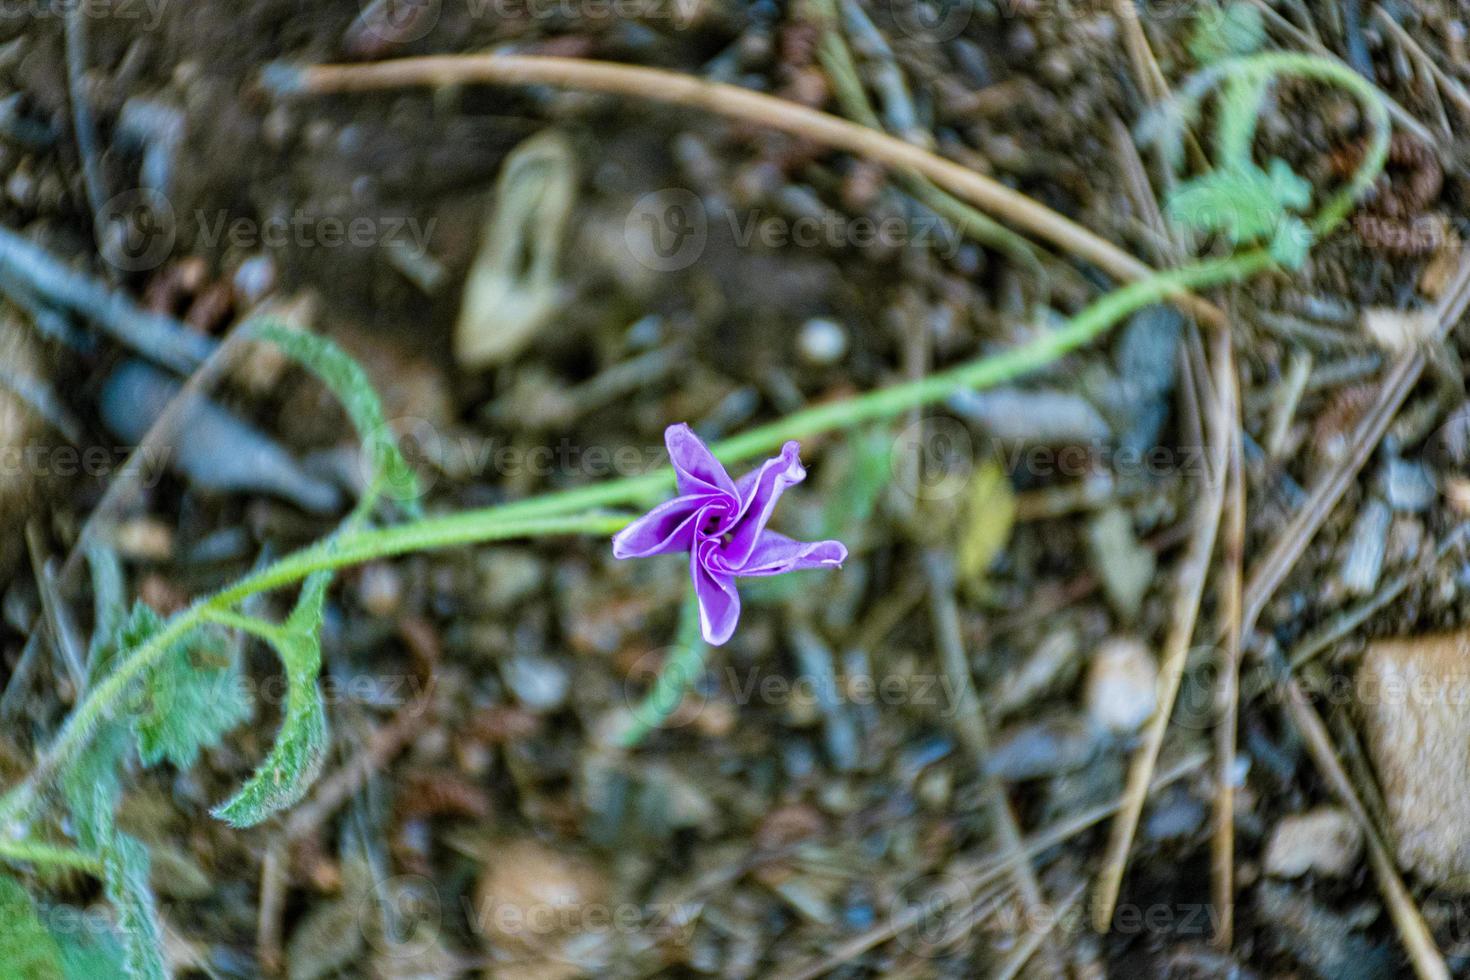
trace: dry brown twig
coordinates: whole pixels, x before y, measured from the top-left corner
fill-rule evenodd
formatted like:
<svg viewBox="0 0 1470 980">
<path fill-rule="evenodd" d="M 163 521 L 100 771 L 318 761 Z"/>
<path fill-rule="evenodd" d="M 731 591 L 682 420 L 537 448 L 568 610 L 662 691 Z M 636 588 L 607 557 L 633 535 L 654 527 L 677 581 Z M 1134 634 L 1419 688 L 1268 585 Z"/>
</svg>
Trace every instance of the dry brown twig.
<svg viewBox="0 0 1470 980">
<path fill-rule="evenodd" d="M 1196 331 L 1190 333 L 1192 344 L 1184 362 L 1187 378 L 1196 384 L 1184 386 L 1183 396 L 1191 408 L 1190 418 L 1198 440 L 1203 443 L 1203 427 L 1198 420 L 1200 402 L 1212 405 L 1217 423 L 1209 429 L 1212 442 L 1217 434 L 1227 442 L 1223 468 L 1207 479 L 1224 481 L 1224 508 L 1227 515 L 1223 573 L 1220 579 L 1222 620 L 1227 632 L 1222 648 L 1222 715 L 1218 728 L 1216 817 L 1212 847 L 1214 858 L 1212 886 L 1220 917 L 1216 942 L 1228 948 L 1233 928 L 1233 795 L 1230 782 L 1234 759 L 1235 717 L 1239 698 L 1234 681 L 1239 653 L 1239 602 L 1245 514 L 1240 418 L 1240 388 L 1229 330 L 1216 328 L 1213 338 L 1217 347 L 1214 385 L 1208 383 Z M 1165 222 L 1134 144 L 1121 120 L 1113 119 L 1113 141 L 1134 202 L 1160 244 L 1157 259 L 1168 265 L 1179 263 L 1185 248 Z M 1197 618 L 1202 590 L 1192 604 L 1175 604 L 1172 628 L 1181 629 L 1184 618 Z M 1135 778 L 1147 784 L 1155 763 L 1142 754 L 1135 761 L 1141 768 Z M 1187 655 L 1189 635 L 1185 635 L 1179 648 L 1181 656 Z M 1177 677 L 1167 694 L 1170 704 L 1177 693 Z M 1206 532 L 1206 526 L 1197 524 L 1193 539 Z M 1160 719 L 1160 741 L 1168 716 Z M 1165 676 L 1174 678 L 1166 667 Z"/>
<path fill-rule="evenodd" d="M 1404 353 L 1392 364 L 1378 390 L 1373 404 L 1361 419 L 1342 457 L 1314 483 L 1305 504 L 1296 512 L 1265 555 L 1253 566 L 1244 591 L 1241 632 L 1248 637 L 1269 601 L 1383 437 L 1401 407 L 1429 362 L 1424 350 L 1417 348 Z M 1439 344 L 1458 323 L 1470 302 L 1470 250 L 1463 250 L 1457 270 L 1436 308 L 1438 328 L 1428 342 Z"/>
<path fill-rule="evenodd" d="M 1287 675 L 1283 680 L 1284 701 L 1293 720 L 1317 766 L 1333 790 L 1361 827 L 1367 843 L 1370 864 L 1391 917 L 1403 941 L 1416 975 L 1423 980 L 1449 980 L 1451 975 L 1422 916 L 1403 882 L 1388 848 L 1365 808 L 1335 751 L 1327 728 L 1295 679 Z"/>
<path fill-rule="evenodd" d="M 1204 490 L 1193 516 L 1194 529 L 1176 580 L 1177 587 L 1161 657 L 1158 707 L 1145 726 L 1141 745 L 1129 766 L 1122 810 L 1113 825 L 1093 899 L 1092 922 L 1097 932 L 1109 931 L 1136 829 L 1142 813 L 1177 694 L 1180 687 L 1213 553 L 1225 496 L 1225 469 L 1229 461 L 1228 447 L 1236 416 L 1233 393 L 1234 357 L 1229 329 L 1213 330 L 1211 358 L 1216 390 L 1206 419 L 1210 456 Z"/>
<path fill-rule="evenodd" d="M 1001 855 L 987 861 L 972 873 L 963 876 L 960 882 L 968 893 L 976 894 L 984 887 L 1012 869 L 1018 861 L 1037 857 L 1116 813 L 1125 801 L 1121 797 L 1114 801 L 1088 809 L 1027 838 L 1022 848 L 1008 855 Z M 776 980 L 812 980 L 836 969 L 919 924 L 929 910 L 920 903 L 901 911 L 863 933 L 839 944 L 826 954 L 776 975 Z M 1185 758 L 1158 775 L 1149 789 L 1150 794 L 1160 791 L 1203 767 L 1208 759 L 1200 754 Z"/>
<path fill-rule="evenodd" d="M 1374 12 L 1375 19 L 1387 29 L 1405 49 L 1417 57 L 1428 70 L 1432 78 L 1457 106 L 1465 116 L 1470 117 L 1470 94 L 1462 83 L 1445 72 L 1438 64 L 1388 12 L 1381 5 L 1375 5 Z"/>
<path fill-rule="evenodd" d="M 1133 69 L 1142 90 L 1150 103 L 1158 103 L 1169 96 L 1169 87 L 1145 34 L 1135 5 L 1129 0 L 1114 0 L 1113 7 L 1114 16 L 1121 26 Z"/>
<path fill-rule="evenodd" d="M 1029 859 L 1024 856 L 1022 833 L 1001 779 L 986 769 L 986 761 L 990 755 L 989 725 L 977 692 L 963 638 L 952 567 L 944 553 L 930 552 L 924 556 L 925 571 L 930 584 L 931 613 L 944 670 L 958 695 L 955 716 L 960 737 L 978 770 L 988 799 L 1002 854 L 1008 858 L 1015 856 L 1014 882 L 1024 921 L 1033 921 L 1037 913 L 1047 907 L 1046 897 Z M 1046 960 L 1050 972 L 1059 972 L 1063 961 L 1058 951 L 1049 945 Z"/>
<path fill-rule="evenodd" d="M 1345 65 L 1343 61 L 1317 37 L 1294 25 L 1264 0 L 1250 0 L 1263 14 L 1268 22 L 1288 38 L 1317 55 Z M 1395 100 L 1380 90 L 1380 95 L 1395 123 L 1415 134 L 1435 149 L 1442 159 L 1448 157 L 1448 150 L 1432 131 Z"/>
<path fill-rule="evenodd" d="M 1222 548 L 1222 572 L 1217 584 L 1222 638 L 1219 660 L 1221 675 L 1219 694 L 1220 713 L 1216 726 L 1216 795 L 1214 803 L 1212 850 L 1212 896 L 1218 911 L 1216 945 L 1228 951 L 1233 942 L 1234 908 L 1234 792 L 1237 729 L 1239 706 L 1239 669 L 1242 645 L 1241 616 L 1247 507 L 1241 422 L 1241 402 L 1238 372 L 1232 369 L 1228 374 L 1229 389 L 1224 398 L 1235 407 L 1229 435 Z"/>
<path fill-rule="evenodd" d="M 914 171 L 993 216 L 1093 264 L 1120 280 L 1133 281 L 1153 275 L 1155 270 L 1122 249 L 1027 196 L 958 163 L 877 130 L 773 96 L 672 71 L 584 59 L 528 55 L 488 54 L 415 57 L 362 65 L 271 66 L 262 77 L 266 87 L 283 96 L 367 91 L 416 86 L 443 86 L 473 84 L 544 85 L 621 95 L 690 107 L 791 134 L 879 162 L 894 169 Z M 1224 324 L 1224 316 L 1219 308 L 1191 293 L 1174 297 L 1182 309 L 1209 323 Z"/>
</svg>

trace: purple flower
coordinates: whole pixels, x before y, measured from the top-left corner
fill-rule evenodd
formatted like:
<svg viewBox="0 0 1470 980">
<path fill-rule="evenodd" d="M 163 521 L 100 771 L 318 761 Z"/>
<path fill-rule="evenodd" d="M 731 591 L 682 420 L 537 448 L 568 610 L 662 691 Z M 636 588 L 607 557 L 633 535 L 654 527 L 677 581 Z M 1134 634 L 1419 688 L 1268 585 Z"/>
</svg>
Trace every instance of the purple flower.
<svg viewBox="0 0 1470 980">
<path fill-rule="evenodd" d="M 800 482 L 806 475 L 796 442 L 787 442 L 779 455 L 735 482 L 686 423 L 667 427 L 665 438 L 680 495 L 656 507 L 617 534 L 613 540 L 614 557 L 625 560 L 688 550 L 704 640 L 713 645 L 723 644 L 734 633 L 741 605 L 734 578 L 775 575 L 802 569 L 840 566 L 848 552 L 838 541 L 798 542 L 765 527 L 783 490 Z"/>
</svg>

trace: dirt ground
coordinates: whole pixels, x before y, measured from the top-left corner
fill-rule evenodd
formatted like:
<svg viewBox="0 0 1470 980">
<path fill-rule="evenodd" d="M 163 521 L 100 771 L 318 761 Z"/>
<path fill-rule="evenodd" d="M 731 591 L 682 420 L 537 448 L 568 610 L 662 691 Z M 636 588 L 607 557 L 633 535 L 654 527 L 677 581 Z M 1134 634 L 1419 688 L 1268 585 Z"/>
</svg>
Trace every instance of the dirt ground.
<svg viewBox="0 0 1470 980">
<path fill-rule="evenodd" d="M 1208 294 L 1228 316 L 1241 403 L 1242 547 L 1223 530 L 1109 932 L 1088 921 L 1127 774 L 1145 738 L 1209 464 L 1205 366 L 1213 334 L 1169 306 L 1145 308 L 1102 340 L 1015 384 L 873 426 L 802 441 L 809 480 L 783 500 L 779 526 L 798 538 L 843 540 L 846 567 L 743 585 L 745 616 L 667 723 L 632 750 L 615 745 L 614 728 L 669 656 L 688 567 L 676 559 L 617 562 L 601 537 L 414 554 L 346 570 L 330 598 L 322 652 L 333 749 L 316 792 L 277 820 L 240 832 L 207 815 L 268 750 L 280 716 L 270 701 L 193 768 L 130 772 L 119 822 L 145 842 L 178 976 L 407 977 L 1390 977 L 1413 970 L 1359 825 L 1276 680 L 1290 663 L 1376 831 L 1394 845 L 1378 746 L 1345 688 L 1369 643 L 1465 626 L 1469 435 L 1459 337 L 1403 340 L 1452 283 L 1466 224 L 1467 8 L 1445 2 L 1302 1 L 1267 6 L 1268 45 L 1343 59 L 1401 106 L 1393 155 L 1377 192 L 1296 271 L 1268 273 Z M 1103 270 L 1047 245 L 1038 262 L 976 239 L 879 163 L 771 129 L 643 100 L 539 87 L 455 85 L 281 99 L 260 83 L 264 66 L 500 51 L 610 60 L 696 74 L 844 115 L 823 59 L 822 4 L 724 0 L 342 2 L 121 0 L 86 8 L 80 83 L 68 79 L 67 4 L 0 4 L 0 224 L 137 304 L 212 340 L 263 310 L 335 339 L 368 368 L 436 512 L 478 507 L 659 466 L 664 426 L 683 420 L 712 441 L 796 411 L 1017 345 L 1119 284 Z M 99 447 L 98 465 L 11 468 L 0 476 L 0 662 L 14 674 L 56 588 L 83 638 L 93 619 L 85 574 L 39 586 L 36 561 L 65 558 L 97 507 L 133 594 L 166 614 L 333 528 L 357 467 L 351 427 L 320 384 L 265 353 L 228 374 L 211 396 L 239 422 L 192 471 L 156 466 L 127 500 L 103 502 L 158 379 L 118 393 L 127 348 L 83 316 L 58 315 L 0 268 L 2 392 L 29 378 L 42 390 L 0 421 L 8 446 Z M 1157 222 L 1163 171 L 1135 136 L 1158 91 L 1189 76 L 1197 2 L 1142 4 L 1143 66 L 1121 5 L 1059 0 L 983 0 L 934 6 L 867 0 L 836 5 L 882 126 L 1030 197 L 1154 266 L 1177 264 L 1180 252 Z M 1229 568 L 1248 583 L 1333 471 L 1349 479 L 1243 637 L 1234 779 L 1233 938 L 1224 946 L 1213 853 Z M 1316 183 L 1339 181 L 1363 150 L 1363 121 L 1349 101 L 1308 85 L 1280 90 L 1257 138 Z M 3 713 L 3 773 L 22 776 L 71 703 L 58 644 L 43 640 L 40 674 Z M 1454 976 L 1470 969 L 1470 897 L 1444 874 L 1401 861 L 1408 898 Z M 1347 463 L 1400 359 L 1427 365 L 1358 466 Z M 294 460 L 289 486 L 226 465 L 253 438 Z M 477 259 L 495 266 L 479 328 L 460 322 Z M 49 893 L 72 906 L 101 902 L 95 886 L 71 881 Z M 264 648 L 247 661 L 263 693 L 278 673 Z M 76 99 L 91 107 L 92 152 L 77 141 Z M 1463 812 L 1429 818 L 1470 842 Z"/>
</svg>

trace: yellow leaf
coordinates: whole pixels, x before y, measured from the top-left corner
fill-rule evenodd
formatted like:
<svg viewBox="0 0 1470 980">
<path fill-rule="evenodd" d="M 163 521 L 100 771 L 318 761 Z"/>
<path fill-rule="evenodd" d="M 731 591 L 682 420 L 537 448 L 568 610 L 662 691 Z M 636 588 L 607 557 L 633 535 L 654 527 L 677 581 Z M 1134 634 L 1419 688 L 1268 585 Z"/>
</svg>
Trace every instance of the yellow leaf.
<svg viewBox="0 0 1470 980">
<path fill-rule="evenodd" d="M 1015 517 L 1016 500 L 1008 477 L 1000 465 L 991 460 L 979 467 L 972 479 L 962 519 L 956 566 L 961 583 L 973 589 L 982 586 L 988 568 L 1007 543 Z"/>
</svg>

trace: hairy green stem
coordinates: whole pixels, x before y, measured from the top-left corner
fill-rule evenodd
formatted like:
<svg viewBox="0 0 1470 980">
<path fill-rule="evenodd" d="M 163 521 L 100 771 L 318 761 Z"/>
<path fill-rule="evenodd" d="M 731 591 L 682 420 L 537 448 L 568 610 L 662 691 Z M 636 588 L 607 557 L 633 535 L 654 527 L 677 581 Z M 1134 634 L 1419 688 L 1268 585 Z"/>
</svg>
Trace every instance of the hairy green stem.
<svg viewBox="0 0 1470 980">
<path fill-rule="evenodd" d="M 23 839 L 11 840 L 0 838 L 0 859 L 11 862 L 73 869 L 96 875 L 101 874 L 101 860 L 74 848 Z"/>
<path fill-rule="evenodd" d="M 629 518 L 599 514 L 514 521 L 475 522 L 467 520 L 478 511 L 432 518 L 391 528 L 349 531 L 292 554 L 177 613 L 167 621 L 161 631 L 126 655 L 70 714 L 54 740 L 25 779 L 0 798 L 0 824 L 14 819 L 32 806 L 46 780 L 83 748 L 92 734 L 134 683 L 170 649 L 204 622 L 224 622 L 265 638 L 274 625 L 231 613 L 232 607 L 248 596 L 293 584 L 316 571 L 337 568 L 384 556 L 478 542 L 568 534 L 611 534 L 625 526 Z"/>
<path fill-rule="evenodd" d="M 122 658 L 115 668 L 86 694 L 29 775 L 0 799 L 0 825 L 15 820 L 35 803 L 41 786 L 81 749 L 127 691 L 170 648 L 204 622 L 220 622 L 265 636 L 273 626 L 232 612 L 248 596 L 294 584 L 314 572 L 408 552 L 558 534 L 613 534 L 630 518 L 590 510 L 647 502 L 673 486 L 673 470 L 665 467 L 651 473 L 548 494 L 515 503 L 415 520 L 389 528 L 365 529 L 353 518 L 334 536 L 289 555 L 171 617 L 160 632 Z M 895 417 L 964 389 L 981 389 L 1012 381 L 1090 343 L 1127 315 L 1172 296 L 1245 278 L 1274 264 L 1267 250 L 1259 249 L 1162 272 L 1106 294 L 1059 328 L 1019 347 L 977 359 L 921 379 L 806 409 L 714 445 L 715 456 L 730 464 L 779 448 L 784 442 Z M 1360 97 L 1374 129 L 1373 140 L 1357 175 L 1313 218 L 1312 227 L 1321 234 L 1331 230 L 1373 182 L 1386 159 L 1389 130 L 1387 110 L 1373 86 L 1343 66 L 1308 55 L 1278 52 L 1244 59 L 1223 69 L 1213 81 L 1231 77 L 1264 78 L 1286 73 L 1338 84 Z"/>
<path fill-rule="evenodd" d="M 710 649 L 701 634 L 698 596 L 691 587 L 686 596 L 681 611 L 676 642 L 666 661 L 643 700 L 632 711 L 629 725 L 618 737 L 618 744 L 624 748 L 635 748 L 651 732 L 662 725 L 674 712 L 682 701 L 687 690 L 703 669 Z"/>
<path fill-rule="evenodd" d="M 173 616 L 159 633 L 124 658 L 71 713 L 56 738 L 26 780 L 0 798 L 0 821 L 13 818 L 33 804 L 38 787 L 79 750 L 125 691 L 174 644 L 203 622 L 254 594 L 294 584 L 312 573 L 408 552 L 559 534 L 612 534 L 627 524 L 627 517 L 597 513 L 568 516 L 567 512 L 645 501 L 667 490 L 674 481 L 671 467 L 652 473 L 588 486 L 515 503 L 426 518 L 386 528 L 361 530 L 354 527 L 285 557 Z M 1271 265 L 1271 259 L 1263 249 L 1158 274 L 1107 294 L 1061 327 L 1021 347 L 980 358 L 927 377 L 845 400 L 812 407 L 716 444 L 712 450 L 728 463 L 778 448 L 784 442 L 901 415 L 911 409 L 940 400 L 961 389 L 980 389 L 1013 380 L 1089 343 L 1124 316 L 1174 294 L 1243 278 Z"/>
</svg>

